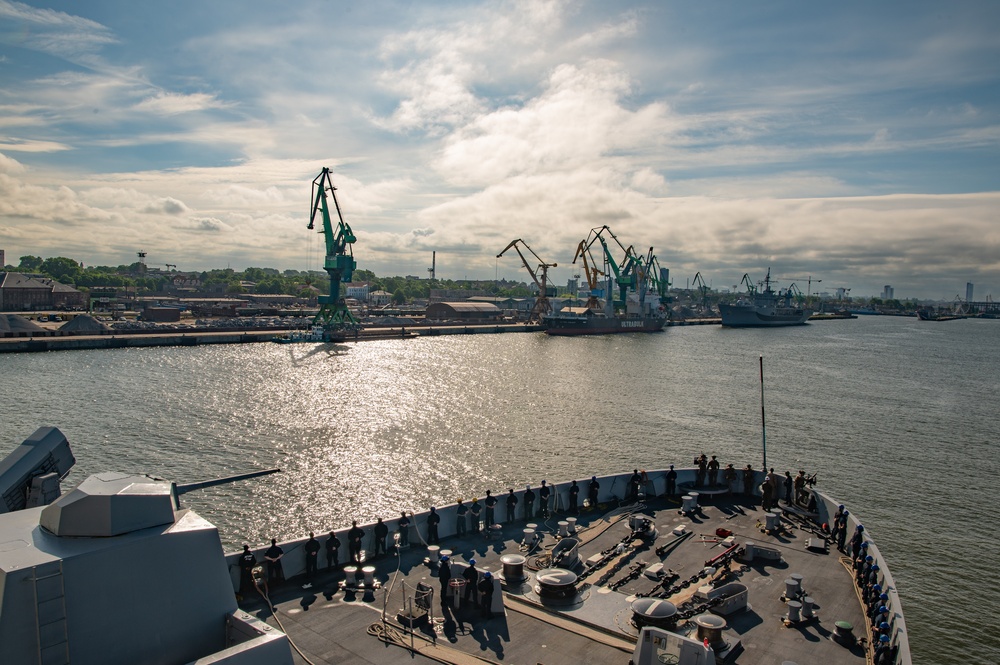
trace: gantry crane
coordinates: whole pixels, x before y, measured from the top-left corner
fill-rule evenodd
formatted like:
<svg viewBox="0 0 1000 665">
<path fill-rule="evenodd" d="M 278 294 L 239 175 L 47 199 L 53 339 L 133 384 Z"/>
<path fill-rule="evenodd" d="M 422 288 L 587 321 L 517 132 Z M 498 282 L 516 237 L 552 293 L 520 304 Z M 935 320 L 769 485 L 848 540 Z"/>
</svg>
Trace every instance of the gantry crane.
<svg viewBox="0 0 1000 665">
<path fill-rule="evenodd" d="M 501 258 L 509 249 L 514 248 L 531 276 L 533 281 L 539 287 L 539 293 L 529 318 L 529 322 L 541 322 L 542 318 L 551 311 L 551 305 L 548 300 L 547 285 L 547 269 L 553 267 L 557 267 L 556 263 L 548 264 L 541 260 L 535 252 L 521 239 L 515 239 L 502 251 L 496 257 Z M 519 245 L 523 245 L 539 263 L 537 269 L 533 269 L 521 251 Z M 541 273 L 540 279 L 537 272 Z"/>
<path fill-rule="evenodd" d="M 597 268 L 596 265 L 591 266 L 594 261 L 586 244 L 586 239 L 580 242 L 572 263 L 575 264 L 578 259 L 582 259 L 585 275 L 589 289 L 588 299 L 586 303 L 586 308 L 595 309 L 599 308 L 599 287 L 598 276 L 605 275 L 605 273 Z"/>
<path fill-rule="evenodd" d="M 818 279 L 812 278 L 810 274 L 807 278 L 789 278 L 785 277 L 777 278 L 773 278 L 773 281 L 783 281 L 794 282 L 807 281 L 807 291 L 806 295 L 807 297 L 811 296 L 811 282 L 821 283 L 823 279 Z"/>
<path fill-rule="evenodd" d="M 318 212 L 322 213 L 323 233 L 325 237 L 326 251 L 324 267 L 330 279 L 329 295 L 319 297 L 320 309 L 313 321 L 313 325 L 321 325 L 327 330 L 356 329 L 358 325 L 357 321 L 346 305 L 345 299 L 340 295 L 341 284 L 350 282 L 356 263 L 353 257 L 352 246 L 356 239 L 350 227 L 343 219 L 335 193 L 336 189 L 332 183 L 329 168 L 325 167 L 312 183 L 311 212 L 308 229 L 314 229 L 314 222 Z M 332 197 L 338 220 L 337 228 L 333 227 L 327 193 Z"/>
</svg>

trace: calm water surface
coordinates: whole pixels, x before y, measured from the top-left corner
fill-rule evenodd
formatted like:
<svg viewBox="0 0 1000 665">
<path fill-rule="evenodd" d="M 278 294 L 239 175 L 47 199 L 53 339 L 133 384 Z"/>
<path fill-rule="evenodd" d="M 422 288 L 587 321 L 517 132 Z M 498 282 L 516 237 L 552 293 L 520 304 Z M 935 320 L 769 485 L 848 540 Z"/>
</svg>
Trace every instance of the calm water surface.
<svg viewBox="0 0 1000 665">
<path fill-rule="evenodd" d="M 906 318 L 866 317 L 773 330 L 732 330 L 706 326 L 671 328 L 663 334 L 554 339 L 541 334 L 463 336 L 369 342 L 349 346 L 255 345 L 61 352 L 0 356 L 0 443 L 12 448 L 42 424 L 56 425 L 68 436 L 78 460 L 68 484 L 100 471 L 144 472 L 181 483 L 269 467 L 283 468 L 280 475 L 186 495 L 184 501 L 218 525 L 228 548 L 343 526 L 352 519 L 371 520 L 519 485 L 691 462 L 702 451 L 738 466 L 761 463 L 761 425 L 758 357 L 764 355 L 768 463 L 779 470 L 818 472 L 821 489 L 849 504 L 878 542 L 900 587 L 915 662 L 999 663 L 1000 586 L 989 562 L 997 560 L 991 533 L 998 457 L 995 446 L 1000 337 L 1000 321 L 921 322 Z M 991 629 L 969 631 L 968 623 Z"/>
</svg>

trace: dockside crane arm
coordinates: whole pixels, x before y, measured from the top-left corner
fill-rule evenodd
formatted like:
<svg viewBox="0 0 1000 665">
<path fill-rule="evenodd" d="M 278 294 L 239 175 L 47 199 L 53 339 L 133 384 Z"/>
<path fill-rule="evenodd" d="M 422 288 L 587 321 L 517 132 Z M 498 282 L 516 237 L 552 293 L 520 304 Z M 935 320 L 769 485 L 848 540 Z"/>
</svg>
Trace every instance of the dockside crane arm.
<svg viewBox="0 0 1000 665">
<path fill-rule="evenodd" d="M 496 256 L 499 260 L 506 252 L 512 248 L 516 251 L 526 269 L 539 289 L 539 294 L 528 321 L 540 321 L 543 316 L 551 311 L 551 305 L 548 300 L 547 287 L 547 268 L 557 267 L 556 263 L 549 264 L 544 262 L 521 238 L 512 241 Z M 522 245 L 538 262 L 537 270 L 533 268 L 520 249 Z M 541 277 L 537 276 L 540 271 Z"/>
<path fill-rule="evenodd" d="M 575 264 L 578 259 L 582 259 L 584 269 L 584 273 L 587 281 L 589 292 L 586 307 L 592 309 L 597 309 L 599 305 L 597 293 L 599 289 L 598 276 L 602 276 L 606 274 L 598 269 L 591 253 L 587 246 L 587 240 L 585 239 L 579 243 L 572 263 Z"/>
<path fill-rule="evenodd" d="M 742 278 L 740 283 L 741 285 L 745 284 L 747 287 L 748 293 L 752 295 L 756 294 L 757 290 L 757 287 L 752 281 L 748 274 L 749 273 L 745 273 Z"/>
</svg>

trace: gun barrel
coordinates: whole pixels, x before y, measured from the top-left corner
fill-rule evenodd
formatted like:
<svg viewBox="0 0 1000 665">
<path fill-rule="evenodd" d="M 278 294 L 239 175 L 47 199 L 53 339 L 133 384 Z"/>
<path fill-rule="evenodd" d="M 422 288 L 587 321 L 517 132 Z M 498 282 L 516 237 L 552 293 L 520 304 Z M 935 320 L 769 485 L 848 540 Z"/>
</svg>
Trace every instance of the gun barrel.
<svg viewBox="0 0 1000 665">
<path fill-rule="evenodd" d="M 193 491 L 206 488 L 254 478 L 281 472 L 279 468 L 270 469 L 236 475 L 199 482 L 175 485 L 175 491 L 177 496 Z"/>
</svg>

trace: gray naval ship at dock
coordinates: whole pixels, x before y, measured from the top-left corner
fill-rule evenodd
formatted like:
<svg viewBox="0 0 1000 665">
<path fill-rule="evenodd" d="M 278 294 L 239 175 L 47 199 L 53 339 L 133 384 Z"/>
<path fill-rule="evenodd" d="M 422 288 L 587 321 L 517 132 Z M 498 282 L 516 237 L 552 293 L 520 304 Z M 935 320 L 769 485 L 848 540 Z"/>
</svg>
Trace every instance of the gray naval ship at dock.
<svg viewBox="0 0 1000 665">
<path fill-rule="evenodd" d="M 40 428 L 0 464 L 0 636 L 4 663 L 65 663 L 248 664 L 319 663 L 674 663 L 680 665 L 795 663 L 909 665 L 911 659 L 899 596 L 885 560 L 852 512 L 835 521 L 840 503 L 802 482 L 791 502 L 758 471 L 709 477 L 698 469 L 680 469 L 672 482 L 666 470 L 596 477 L 497 495 L 498 502 L 445 506 L 412 515 L 402 529 L 398 519 L 383 521 L 387 553 L 373 541 L 375 524 L 364 525 L 358 561 L 348 561 L 348 531 L 334 532 L 341 545 L 331 566 L 320 551 L 318 571 L 307 565 L 307 540 L 280 543 L 285 581 L 270 584 L 260 564 L 240 573 L 240 553 L 224 554 L 216 527 L 180 504 L 182 494 L 231 479 L 181 485 L 150 477 L 110 473 L 91 476 L 75 489 L 61 494 L 59 484 L 74 461 L 65 437 L 56 428 Z M 518 498 L 512 516 L 507 513 L 507 496 Z M 249 550 L 260 563 L 267 548 Z"/>
</svg>

